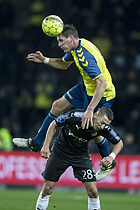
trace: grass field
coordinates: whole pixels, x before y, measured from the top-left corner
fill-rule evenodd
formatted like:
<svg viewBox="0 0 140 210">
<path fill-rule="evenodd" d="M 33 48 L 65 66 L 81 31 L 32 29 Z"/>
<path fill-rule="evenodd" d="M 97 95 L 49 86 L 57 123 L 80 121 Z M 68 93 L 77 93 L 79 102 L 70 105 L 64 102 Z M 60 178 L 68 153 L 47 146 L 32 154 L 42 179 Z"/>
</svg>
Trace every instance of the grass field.
<svg viewBox="0 0 140 210">
<path fill-rule="evenodd" d="M 22 190 L 16 189 L 10 189 L 6 190 L 0 190 L 0 210 L 35 210 L 35 206 L 37 198 L 39 194 L 39 191 L 35 190 L 27 189 L 29 190 L 21 189 Z M 73 191 L 54 191 L 50 199 L 48 210 L 87 210 L 87 196 L 85 192 Z M 101 202 L 101 209 L 104 210 L 139 210 L 140 208 L 140 195 L 135 194 L 131 195 L 129 195 L 126 193 L 103 192 L 99 192 L 99 194 Z"/>
</svg>

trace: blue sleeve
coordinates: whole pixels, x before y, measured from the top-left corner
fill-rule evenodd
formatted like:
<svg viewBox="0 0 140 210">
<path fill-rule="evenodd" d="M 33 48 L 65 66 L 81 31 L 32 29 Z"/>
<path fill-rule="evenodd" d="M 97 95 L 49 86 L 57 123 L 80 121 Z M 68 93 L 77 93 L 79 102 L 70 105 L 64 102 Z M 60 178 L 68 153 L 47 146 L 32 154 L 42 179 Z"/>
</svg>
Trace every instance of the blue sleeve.
<svg viewBox="0 0 140 210">
<path fill-rule="evenodd" d="M 64 126 L 65 125 L 69 122 L 70 118 L 69 118 L 68 114 L 63 114 L 65 115 L 62 115 L 56 118 L 55 121 L 58 127 Z"/>
<path fill-rule="evenodd" d="M 83 57 L 81 58 L 77 56 L 79 61 L 80 66 L 82 67 L 92 80 L 93 79 L 94 79 L 100 75 L 101 75 L 101 71 L 99 67 L 95 58 L 90 52 L 83 48 L 83 53 L 84 51 Z"/>
<path fill-rule="evenodd" d="M 84 69 L 88 75 L 89 75 L 91 79 L 94 79 L 100 75 L 101 75 L 101 73 L 100 69 L 97 64 L 97 62 L 94 56 L 92 55 L 90 56 L 89 56 L 87 60 L 88 62 L 88 66 L 86 66 L 88 67 L 84 66 Z"/>
<path fill-rule="evenodd" d="M 63 60 L 69 62 L 73 62 L 74 60 L 72 55 L 70 51 L 68 52 L 64 55 Z"/>
</svg>

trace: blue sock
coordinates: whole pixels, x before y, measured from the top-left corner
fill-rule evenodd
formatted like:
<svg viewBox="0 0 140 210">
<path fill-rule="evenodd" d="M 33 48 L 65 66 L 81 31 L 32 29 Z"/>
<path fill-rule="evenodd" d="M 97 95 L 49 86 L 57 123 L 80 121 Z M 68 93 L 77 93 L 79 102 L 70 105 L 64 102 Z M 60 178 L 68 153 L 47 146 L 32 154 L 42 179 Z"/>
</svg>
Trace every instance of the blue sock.
<svg viewBox="0 0 140 210">
<path fill-rule="evenodd" d="M 95 141 L 97 148 L 97 149 L 99 152 L 102 158 L 108 156 L 109 156 L 110 153 L 108 143 L 108 141 L 105 137 L 101 142 L 97 143 Z"/>
<path fill-rule="evenodd" d="M 53 115 L 50 111 L 49 114 L 47 116 L 44 120 L 42 124 L 40 129 L 39 130 L 37 134 L 33 139 L 32 143 L 35 148 L 40 148 L 42 146 L 45 139 L 47 130 L 51 122 L 59 116 L 57 116 Z"/>
</svg>

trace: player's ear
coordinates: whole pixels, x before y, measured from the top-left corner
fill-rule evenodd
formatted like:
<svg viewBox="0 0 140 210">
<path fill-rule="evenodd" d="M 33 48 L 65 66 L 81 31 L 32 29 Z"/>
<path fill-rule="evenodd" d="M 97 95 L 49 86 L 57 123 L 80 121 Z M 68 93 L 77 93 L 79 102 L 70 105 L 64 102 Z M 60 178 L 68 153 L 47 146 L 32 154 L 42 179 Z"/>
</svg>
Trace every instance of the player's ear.
<svg viewBox="0 0 140 210">
<path fill-rule="evenodd" d="M 71 35 L 69 35 L 69 39 L 71 43 L 73 40 L 73 36 Z"/>
</svg>

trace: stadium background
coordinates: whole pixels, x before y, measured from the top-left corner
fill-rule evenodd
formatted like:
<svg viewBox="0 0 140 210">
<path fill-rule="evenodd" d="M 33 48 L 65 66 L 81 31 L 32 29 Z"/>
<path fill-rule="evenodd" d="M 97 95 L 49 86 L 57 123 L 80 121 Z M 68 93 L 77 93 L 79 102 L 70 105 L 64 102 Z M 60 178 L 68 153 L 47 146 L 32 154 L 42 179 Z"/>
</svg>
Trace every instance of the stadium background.
<svg viewBox="0 0 140 210">
<path fill-rule="evenodd" d="M 61 17 L 65 23 L 72 23 L 78 30 L 80 36 L 90 40 L 98 46 L 107 63 L 107 66 L 112 76 L 117 92 L 117 96 L 114 104 L 112 108 L 114 112 L 115 118 L 113 121 L 113 125 L 120 134 L 124 142 L 124 147 L 121 154 L 130 155 L 140 155 L 140 91 L 139 93 L 140 86 L 140 0 L 90 0 L 86 1 L 82 0 L 65 0 L 67 1 L 59 0 L 27 0 L 1 0 L 0 3 L 0 127 L 4 127 L 8 129 L 13 137 L 31 137 L 35 135 L 43 120 L 50 109 L 52 102 L 64 94 L 71 87 L 81 80 L 79 73 L 74 64 L 66 71 L 57 70 L 49 67 L 43 64 L 37 64 L 26 60 L 27 55 L 32 52 L 39 50 L 45 55 L 49 57 L 59 57 L 63 56 L 63 52 L 59 49 L 55 38 L 46 37 L 41 28 L 41 21 L 48 15 L 55 14 Z M 98 153 L 93 142 L 90 146 L 90 153 Z M 13 150 L 20 150 L 15 145 Z"/>
</svg>

